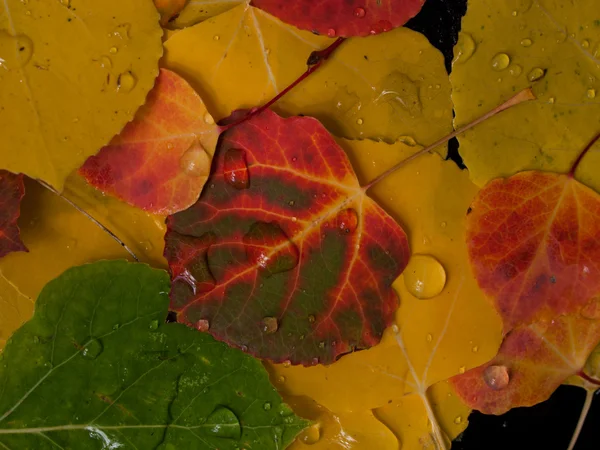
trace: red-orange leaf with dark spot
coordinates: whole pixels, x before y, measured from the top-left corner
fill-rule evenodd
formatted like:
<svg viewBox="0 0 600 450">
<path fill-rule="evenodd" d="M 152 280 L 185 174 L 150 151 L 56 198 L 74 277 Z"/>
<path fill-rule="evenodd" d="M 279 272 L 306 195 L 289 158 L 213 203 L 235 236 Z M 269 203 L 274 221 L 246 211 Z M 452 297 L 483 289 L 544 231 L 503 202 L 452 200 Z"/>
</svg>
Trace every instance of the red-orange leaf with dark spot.
<svg viewBox="0 0 600 450">
<path fill-rule="evenodd" d="M 96 155 L 89 158 L 79 171 L 89 183 L 101 190 L 149 212 L 167 215 L 187 208 L 196 201 L 207 179 L 220 130 L 208 113 L 202 100 L 187 82 L 176 74 L 165 69 L 161 69 L 156 85 L 150 93 L 146 104 L 140 108 L 134 120 L 127 127 Z"/>
<path fill-rule="evenodd" d="M 487 414 L 502 414 L 514 407 L 535 405 L 547 399 L 568 377 L 581 371 L 588 357 L 600 339 L 600 321 L 574 315 L 558 317 L 551 321 L 544 321 L 516 328 L 507 335 L 496 357 L 486 364 L 449 379 L 455 391 L 468 406 Z M 507 373 L 508 379 L 504 377 Z"/>
<path fill-rule="evenodd" d="M 399 300 L 391 285 L 405 268 L 409 255 L 407 238 L 401 227 L 367 195 L 360 185 L 345 153 L 317 120 L 306 117 L 281 118 L 268 110 L 224 133 L 206 187 L 197 203 L 187 210 L 169 217 L 165 251 L 172 277 L 171 308 L 178 312 L 178 321 L 211 333 L 215 337 L 263 358 L 300 364 L 332 363 L 341 355 L 357 348 L 367 348 L 378 343 L 385 328 L 392 323 Z"/>
<path fill-rule="evenodd" d="M 492 300 L 503 320 L 506 333 L 516 326 L 542 320 L 551 320 L 558 315 L 578 312 L 588 302 L 600 294 L 600 195 L 567 175 L 531 171 L 521 173 L 506 179 L 495 179 L 479 192 L 467 217 L 467 245 L 474 273 L 481 288 Z"/>
<path fill-rule="evenodd" d="M 366 36 L 372 34 L 378 34 L 403 25 L 421 10 L 426 0 L 285 0 L 252 0 L 252 4 L 279 18 L 283 21 L 299 28 L 334 37 Z"/>
<path fill-rule="evenodd" d="M 21 240 L 19 228 L 17 222 L 20 215 L 20 204 L 25 192 L 22 174 L 16 175 L 4 170 L 0 170 L 0 208 L 1 212 L 0 217 L 0 258 L 14 251 L 27 251 L 27 249 Z"/>
</svg>

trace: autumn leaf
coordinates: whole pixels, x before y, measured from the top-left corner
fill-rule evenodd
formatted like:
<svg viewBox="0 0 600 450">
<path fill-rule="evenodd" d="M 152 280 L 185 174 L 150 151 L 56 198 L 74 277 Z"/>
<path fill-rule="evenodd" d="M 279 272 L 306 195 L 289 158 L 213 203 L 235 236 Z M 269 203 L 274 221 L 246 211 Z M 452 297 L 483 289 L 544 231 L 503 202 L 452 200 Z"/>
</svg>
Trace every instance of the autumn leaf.
<svg viewBox="0 0 600 450">
<path fill-rule="evenodd" d="M 38 298 L 34 316 L 12 336 L 3 353 L 0 381 L 4 389 L 0 402 L 0 444 L 7 448 L 45 448 L 49 443 L 54 447 L 97 448 L 99 440 L 110 447 L 155 448 L 161 444 L 167 448 L 180 448 L 184 445 L 202 449 L 242 446 L 273 450 L 285 448 L 308 423 L 296 416 L 270 384 L 266 373 L 259 361 L 214 340 L 206 334 L 196 333 L 178 324 L 164 324 L 168 307 L 169 280 L 166 273 L 141 264 L 133 264 L 122 261 L 106 261 L 70 269 L 45 287 Z"/>
<path fill-rule="evenodd" d="M 145 104 L 138 112 L 134 121 L 129 123 L 124 130 L 96 155 L 89 158 L 79 172 L 92 185 L 146 211 L 156 214 L 168 215 L 185 209 L 195 203 L 208 177 L 211 162 L 220 130 L 198 95 L 180 76 L 162 68 L 158 79 Z"/>
<path fill-rule="evenodd" d="M 208 19 L 212 18 L 229 10 L 243 3 L 246 3 L 247 0 L 189 0 L 184 8 L 177 16 L 172 18 L 168 25 L 169 28 L 176 29 L 186 28 Z"/>
<path fill-rule="evenodd" d="M 165 251 L 173 282 L 171 308 L 178 312 L 178 320 L 258 356 L 280 362 L 289 360 L 296 364 L 331 364 L 338 357 L 357 348 L 368 348 L 378 343 L 384 330 L 391 322 L 399 300 L 390 285 L 404 269 L 410 253 L 403 229 L 364 193 L 345 154 L 319 122 L 311 118 L 281 118 L 269 110 L 224 133 L 208 185 L 198 202 L 188 210 L 169 217 Z"/>
<path fill-rule="evenodd" d="M 456 58 L 451 76 L 457 126 L 468 122 L 502 98 L 527 86 L 532 86 L 538 100 L 515 109 L 493 122 L 489 122 L 459 138 L 461 153 L 475 183 L 481 186 L 496 178 L 507 177 L 524 170 L 538 170 L 565 173 L 573 162 L 578 152 L 597 131 L 600 96 L 600 27 L 596 24 L 598 2 L 593 0 L 581 0 L 576 2 L 543 0 L 510 0 L 491 2 L 483 0 L 469 0 L 467 13 L 463 20 L 459 43 L 455 50 Z M 578 173 L 579 180 L 596 191 L 600 190 L 599 164 L 600 152 L 592 152 Z"/>
<path fill-rule="evenodd" d="M 23 175 L 16 175 L 6 171 L 0 171 L 0 201 L 2 204 L 0 219 L 0 259 L 9 253 L 19 251 L 27 251 L 27 249 L 21 240 L 19 228 L 17 222 L 20 215 L 20 209 L 21 201 L 25 193 L 23 179 Z"/>
<path fill-rule="evenodd" d="M 442 56 L 423 35 L 404 28 L 399 28 L 380 35 L 346 40 L 322 67 L 281 99 L 272 108 L 281 116 L 308 115 L 319 119 L 331 133 L 348 138 L 379 138 L 392 143 L 399 139 L 413 145 L 430 142 L 431 138 L 446 135 L 452 131 L 452 110 L 449 81 Z M 185 78 L 200 95 L 217 121 L 226 118 L 235 110 L 252 108 L 264 104 L 293 82 L 307 68 L 306 63 L 311 52 L 326 48 L 333 40 L 291 27 L 259 9 L 246 5 L 241 5 L 218 16 L 178 32 L 165 43 L 166 52 L 164 66 Z M 445 155 L 445 146 L 437 150 Z M 189 50 L 201 47 L 202 51 Z"/>
<path fill-rule="evenodd" d="M 530 325 L 516 328 L 507 335 L 496 357 L 484 365 L 450 379 L 456 392 L 468 406 L 488 414 L 502 414 L 514 407 L 523 406 L 531 406 L 546 400 L 568 377 L 581 371 L 589 355 L 600 339 L 600 321 L 578 316 L 560 316 L 550 321 L 541 321 Z"/>
<path fill-rule="evenodd" d="M 154 0 L 154 3 L 161 17 L 160 22 L 162 26 L 166 26 L 169 22 L 176 18 L 178 15 L 184 8 L 186 6 L 187 0 Z"/>
<path fill-rule="evenodd" d="M 403 25 L 421 10 L 425 0 L 330 0 L 326 2 L 315 2 L 311 0 L 252 0 L 253 5 L 266 11 L 282 20 L 303 30 L 307 30 L 332 37 L 337 36 L 345 37 L 358 36 L 365 36 L 382 33 Z"/>
<path fill-rule="evenodd" d="M 158 60 L 162 53 L 161 40 L 162 31 L 157 21 L 156 8 L 147 0 L 88 2 L 43 1 L 29 2 L 6 0 L 0 7 L 0 83 L 3 87 L 0 93 L 0 131 L 3 148 L 11 150 L 0 152 L 0 168 L 43 180 L 60 191 L 67 176 L 119 132 L 133 118 L 137 108 L 143 104 L 158 72 Z"/>
</svg>

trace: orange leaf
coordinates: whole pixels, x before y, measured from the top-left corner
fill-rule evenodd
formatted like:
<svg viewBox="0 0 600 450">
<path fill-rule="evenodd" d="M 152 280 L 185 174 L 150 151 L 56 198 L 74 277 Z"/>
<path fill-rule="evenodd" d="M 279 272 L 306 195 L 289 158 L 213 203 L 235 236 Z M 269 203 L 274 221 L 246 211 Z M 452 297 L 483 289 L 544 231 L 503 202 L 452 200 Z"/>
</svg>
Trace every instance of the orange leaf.
<svg viewBox="0 0 600 450">
<path fill-rule="evenodd" d="M 490 296 L 503 319 L 505 332 L 517 326 L 541 320 L 550 320 L 558 315 L 574 313 L 600 293 L 600 199 L 597 193 L 567 175 L 529 171 L 504 179 L 494 180 L 481 190 L 472 205 L 467 220 L 467 244 L 470 258 L 476 279 L 485 293 Z"/>
<path fill-rule="evenodd" d="M 161 25 L 164 26 L 170 21 L 174 19 L 181 12 L 185 6 L 188 0 L 154 0 L 154 3 L 161 16 Z"/>
<path fill-rule="evenodd" d="M 156 85 L 149 95 L 147 102 L 138 112 L 134 121 L 128 124 L 120 135 L 116 136 L 109 145 L 87 160 L 80 172 L 90 184 L 148 212 L 165 215 L 186 209 L 196 201 L 207 179 L 220 130 L 208 113 L 202 100 L 186 81 L 174 73 L 161 68 Z"/>
<path fill-rule="evenodd" d="M 505 339 L 498 354 L 493 360 L 486 364 L 454 377 L 450 380 L 456 392 L 468 406 L 488 414 L 502 414 L 512 408 L 519 406 L 531 406 L 546 400 L 562 382 L 570 376 L 579 372 L 585 364 L 588 356 L 600 338 L 600 321 L 596 320 L 592 321 L 579 316 L 562 316 L 554 320 L 538 322 L 528 326 L 519 327 L 510 332 Z"/>
</svg>

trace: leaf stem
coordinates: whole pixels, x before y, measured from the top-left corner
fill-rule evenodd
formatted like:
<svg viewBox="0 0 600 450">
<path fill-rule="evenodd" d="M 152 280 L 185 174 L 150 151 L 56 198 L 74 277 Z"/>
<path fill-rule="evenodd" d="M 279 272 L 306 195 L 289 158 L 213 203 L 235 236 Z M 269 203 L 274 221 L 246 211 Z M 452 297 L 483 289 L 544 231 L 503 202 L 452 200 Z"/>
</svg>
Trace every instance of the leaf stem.
<svg viewBox="0 0 600 450">
<path fill-rule="evenodd" d="M 600 380 L 598 380 L 588 375 L 587 375 L 583 370 L 576 374 L 580 377 L 591 384 L 597 385 L 600 386 Z"/>
<path fill-rule="evenodd" d="M 240 119 L 229 124 L 220 127 L 221 132 L 224 132 L 240 124 L 245 122 L 254 116 L 259 114 L 270 107 L 308 77 L 314 72 L 320 68 L 323 64 L 346 39 L 341 36 L 325 49 L 317 51 L 313 51 L 310 55 L 307 61 L 308 68 L 304 73 L 267 103 L 257 108 L 252 109 Z"/>
<path fill-rule="evenodd" d="M 526 101 L 537 99 L 531 89 L 527 88 L 487 113 L 470 123 L 449 134 L 398 163 L 380 175 L 362 188 L 366 191 L 409 162 L 430 151 L 446 143 L 453 138 L 462 134 L 474 127 L 482 123 L 501 112 Z"/>
<path fill-rule="evenodd" d="M 583 150 L 575 161 L 568 174 L 569 177 L 573 178 L 576 171 L 582 160 L 586 155 L 588 152 L 596 143 L 600 138 L 600 133 L 598 134 L 597 134 Z"/>
<path fill-rule="evenodd" d="M 56 190 L 51 186 L 43 181 L 38 179 L 37 182 L 44 187 L 71 205 L 76 210 L 87 218 L 98 227 L 110 236 L 114 240 L 126 250 L 136 262 L 139 262 L 139 259 L 127 245 L 114 233 L 104 225 L 71 200 Z"/>
<path fill-rule="evenodd" d="M 594 394 L 594 391 L 587 390 L 585 399 L 579 419 L 568 448 L 567 450 L 573 450 L 577 442 L 578 438 L 580 434 L 591 406 Z"/>
</svg>

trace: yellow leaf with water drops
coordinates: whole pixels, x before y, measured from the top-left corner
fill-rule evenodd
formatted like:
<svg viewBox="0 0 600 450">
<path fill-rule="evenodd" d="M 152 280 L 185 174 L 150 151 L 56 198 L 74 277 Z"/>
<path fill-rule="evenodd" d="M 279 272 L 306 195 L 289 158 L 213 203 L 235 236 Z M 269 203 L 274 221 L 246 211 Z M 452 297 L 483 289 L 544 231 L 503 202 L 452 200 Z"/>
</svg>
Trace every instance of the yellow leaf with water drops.
<svg viewBox="0 0 600 450">
<path fill-rule="evenodd" d="M 303 114 L 316 117 L 334 134 L 350 138 L 381 138 L 390 142 L 400 138 L 409 143 L 420 142 L 428 144 L 431 137 L 443 136 L 451 131 L 452 115 L 448 80 L 442 56 L 422 35 L 403 27 L 372 37 L 348 39 L 324 65 L 274 105 L 274 110 L 284 116 Z M 253 107 L 267 102 L 306 70 L 306 61 L 311 52 L 327 47 L 333 40 L 296 29 L 249 5 L 241 5 L 218 16 L 175 34 L 166 42 L 165 66 L 186 78 L 201 95 L 212 115 L 218 119 L 226 117 L 235 109 Z M 199 48 L 203 51 L 189 51 Z"/>
<path fill-rule="evenodd" d="M 189 0 L 184 8 L 169 24 L 170 28 L 178 29 L 191 26 L 225 12 L 247 1 L 243 0 Z"/>
<path fill-rule="evenodd" d="M 128 253 L 104 231 L 64 200 L 32 180 L 26 180 L 26 194 L 22 203 L 19 224 L 22 238 L 29 249 L 28 253 L 21 252 L 10 254 L 0 260 L 0 349 L 16 328 L 29 319 L 33 311 L 33 302 L 45 284 L 59 275 L 68 268 L 102 259 L 130 258 Z M 102 195 L 78 176 L 71 176 L 67 181 L 63 194 L 98 220 L 119 237 L 142 261 L 161 268 L 166 266 L 162 253 L 163 248 L 164 218 L 148 214 L 108 196 Z"/>
<path fill-rule="evenodd" d="M 574 2 L 559 2 L 551 0 L 510 0 L 500 1 L 470 0 L 457 47 L 451 77 L 457 125 L 465 124 L 513 93 L 531 85 L 538 100 L 516 107 L 460 137 L 460 151 L 475 183 L 480 186 L 497 177 L 508 176 L 526 169 L 567 172 L 581 150 L 600 129 L 598 118 L 600 111 L 600 19 L 597 0 L 581 0 Z M 596 190 L 600 189 L 600 152 L 590 152 L 576 175 L 579 180 Z"/>
<path fill-rule="evenodd" d="M 272 376 L 284 396 L 309 396 L 335 414 L 373 410 L 374 415 L 388 425 L 405 448 L 419 448 L 420 442 L 439 441 L 455 437 L 467 424 L 468 410 L 450 392 L 444 380 L 487 361 L 495 355 L 501 342 L 501 321 L 480 290 L 471 272 L 464 240 L 464 223 L 468 207 L 477 192 L 466 171 L 460 171 L 453 162 L 442 160 L 438 155 L 428 154 L 409 163 L 374 187 L 370 193 L 391 215 L 409 230 L 413 257 L 404 274 L 394 283 L 401 299 L 397 317 L 397 330 L 387 329 L 380 344 L 370 349 L 345 356 L 331 366 L 299 367 L 285 365 L 269 365 Z M 348 152 L 362 185 L 417 150 L 401 144 L 388 145 L 371 141 L 345 141 L 340 143 Z M 377 448 L 364 435 L 361 448 Z M 406 421 L 392 419 L 393 415 L 412 418 Z"/>
<path fill-rule="evenodd" d="M 138 107 L 143 104 L 158 72 L 158 61 L 162 53 L 161 41 L 162 31 L 158 23 L 158 14 L 152 3 L 146 0 L 113 0 L 95 1 L 73 0 L 5 0 L 0 6 L 0 130 L 2 147 L 11 150 L 0 152 L 0 168 L 43 180 L 60 190 L 67 176 L 104 145 L 132 119 Z"/>
</svg>

